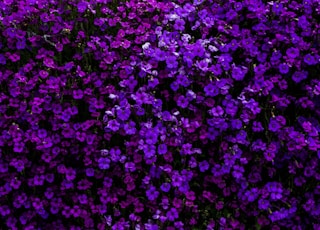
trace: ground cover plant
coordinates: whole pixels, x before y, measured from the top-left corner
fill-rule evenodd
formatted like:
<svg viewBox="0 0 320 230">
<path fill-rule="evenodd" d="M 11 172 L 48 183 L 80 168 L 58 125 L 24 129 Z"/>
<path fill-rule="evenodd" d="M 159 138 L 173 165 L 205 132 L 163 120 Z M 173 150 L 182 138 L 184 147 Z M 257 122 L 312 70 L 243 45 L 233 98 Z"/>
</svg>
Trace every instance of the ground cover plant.
<svg viewBox="0 0 320 230">
<path fill-rule="evenodd" d="M 319 57 L 320 43 L 320 4 L 318 0 L 291 1 L 286 0 L 274 1 L 250 0 L 241 1 L 205 0 L 184 1 L 128 0 L 61 1 L 55 0 L 1 0 L 0 5 L 0 229 L 48 230 L 117 229 L 153 230 L 252 229 L 320 229 L 320 78 Z"/>
</svg>

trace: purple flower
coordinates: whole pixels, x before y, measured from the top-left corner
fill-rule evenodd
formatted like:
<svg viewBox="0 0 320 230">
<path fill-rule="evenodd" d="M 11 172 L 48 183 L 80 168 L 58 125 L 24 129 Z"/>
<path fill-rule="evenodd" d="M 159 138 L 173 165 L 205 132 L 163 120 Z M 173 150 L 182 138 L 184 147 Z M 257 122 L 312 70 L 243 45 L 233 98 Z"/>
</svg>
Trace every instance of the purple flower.
<svg viewBox="0 0 320 230">
<path fill-rule="evenodd" d="M 183 19 L 178 19 L 175 21 L 174 28 L 176 30 L 183 31 L 184 30 L 185 22 Z"/>
<path fill-rule="evenodd" d="M 281 3 L 273 3 L 272 10 L 276 15 L 279 15 L 283 9 L 283 4 Z"/>
<path fill-rule="evenodd" d="M 163 183 L 160 187 L 160 189 L 164 192 L 169 192 L 169 191 L 171 187 L 170 183 L 164 182 L 166 183 Z"/>
<path fill-rule="evenodd" d="M 264 129 L 261 122 L 257 121 L 254 121 L 253 123 L 252 130 L 255 132 L 260 132 L 264 130 Z"/>
<path fill-rule="evenodd" d="M 172 179 L 171 184 L 176 187 L 182 186 L 181 185 L 183 181 L 183 178 L 177 173 L 175 173 L 172 175 Z"/>
<path fill-rule="evenodd" d="M 168 58 L 167 56 L 166 62 L 167 66 L 169 69 L 173 69 L 178 67 L 178 63 L 176 57 L 174 56 L 169 56 Z"/>
<path fill-rule="evenodd" d="M 44 57 L 43 63 L 46 67 L 50 68 L 54 68 L 54 60 L 51 58 L 46 57 L 45 59 Z"/>
<path fill-rule="evenodd" d="M 77 6 L 78 10 L 79 13 L 83 13 L 87 10 L 88 4 L 88 2 L 87 2 L 81 1 L 83 2 L 79 2 Z"/>
<path fill-rule="evenodd" d="M 67 169 L 65 173 L 66 175 L 66 179 L 69 181 L 71 181 L 75 179 L 76 177 L 76 171 L 74 169 L 70 168 L 68 169 Z"/>
<path fill-rule="evenodd" d="M 130 109 L 126 108 L 127 109 L 118 109 L 117 111 L 117 115 L 120 120 L 125 121 L 129 119 L 131 113 Z"/>
<path fill-rule="evenodd" d="M 124 129 L 127 135 L 133 135 L 135 134 L 137 130 L 136 127 L 136 123 L 132 121 L 130 121 L 124 125 Z"/>
<path fill-rule="evenodd" d="M 247 72 L 247 70 L 246 69 L 242 67 L 243 68 L 239 67 L 234 67 L 232 70 L 231 74 L 233 78 L 237 81 L 239 81 L 243 80 Z"/>
<path fill-rule="evenodd" d="M 244 169 L 242 166 L 235 165 L 234 167 L 233 165 L 233 170 L 232 175 L 235 177 L 233 178 L 239 179 L 243 177 Z"/>
<path fill-rule="evenodd" d="M 224 113 L 224 111 L 222 107 L 220 106 L 218 106 L 213 108 L 212 107 L 211 112 L 213 116 L 217 116 L 218 117 L 223 115 Z"/>
<path fill-rule="evenodd" d="M 282 185 L 280 183 L 276 182 L 271 182 L 267 183 L 265 187 L 266 189 L 270 194 L 270 198 L 273 200 L 278 200 L 282 198 L 282 191 L 283 193 Z"/>
<path fill-rule="evenodd" d="M 14 149 L 13 147 L 14 152 L 20 153 L 23 152 L 24 148 L 25 148 L 25 144 L 23 142 L 19 142 L 14 144 Z"/>
<path fill-rule="evenodd" d="M 161 50 L 162 49 L 157 48 L 154 53 L 154 56 L 157 61 L 165 61 L 166 59 L 166 52 Z"/>
<path fill-rule="evenodd" d="M 83 91 L 80 89 L 76 89 L 78 90 L 74 90 L 73 93 L 73 98 L 76 99 L 82 99 L 84 95 Z"/>
<path fill-rule="evenodd" d="M 287 64 L 283 63 L 279 65 L 279 72 L 283 74 L 285 74 L 289 72 L 289 66 Z"/>
<path fill-rule="evenodd" d="M 158 134 L 156 130 L 154 129 L 148 129 L 145 134 L 146 143 L 150 145 L 153 145 L 157 143 L 158 141 Z"/>
<path fill-rule="evenodd" d="M 19 39 L 16 44 L 16 48 L 19 50 L 25 49 L 26 45 L 26 40 L 24 39 Z"/>
<path fill-rule="evenodd" d="M 175 81 L 170 84 L 170 88 L 174 91 L 177 91 L 178 90 L 180 86 L 178 82 L 176 81 Z"/>
<path fill-rule="evenodd" d="M 182 95 L 181 94 L 178 98 L 177 103 L 178 106 L 182 108 L 187 108 L 189 103 L 187 99 L 187 98 Z"/>
<path fill-rule="evenodd" d="M 305 30 L 308 26 L 309 27 L 310 24 L 305 15 L 301 16 L 298 18 L 298 25 L 301 29 Z"/>
<path fill-rule="evenodd" d="M 209 84 L 204 87 L 204 91 L 206 95 L 206 96 L 210 96 L 213 97 L 218 95 L 219 93 L 219 88 L 211 83 Z"/>
<path fill-rule="evenodd" d="M 158 225 L 149 223 L 145 224 L 144 225 L 146 230 L 159 230 L 159 229 Z"/>
<path fill-rule="evenodd" d="M 308 54 L 304 56 L 304 62 L 309 65 L 316 65 L 318 62 L 314 56 L 310 54 Z"/>
<path fill-rule="evenodd" d="M 237 129 L 241 129 L 243 125 L 241 120 L 239 119 L 232 119 L 231 122 L 231 128 L 237 130 Z"/>
<path fill-rule="evenodd" d="M 152 186 L 149 188 L 150 189 L 146 191 L 146 194 L 149 200 L 153 201 L 153 200 L 157 199 L 157 198 L 159 195 L 159 193 L 156 189 L 156 187 Z"/>
<path fill-rule="evenodd" d="M 102 157 L 98 159 L 98 164 L 99 168 L 105 170 L 110 168 L 110 162 L 111 162 L 109 158 L 105 157 Z"/>
<path fill-rule="evenodd" d="M 243 7 L 243 4 L 240 2 L 235 2 L 234 5 L 234 9 L 237 11 L 241 11 Z"/>
<path fill-rule="evenodd" d="M 158 147 L 158 154 L 162 155 L 166 153 L 167 153 L 167 145 L 165 144 L 159 144 Z"/>
<path fill-rule="evenodd" d="M 275 118 L 271 118 L 268 126 L 268 129 L 273 132 L 277 132 L 281 127 L 277 120 Z"/>
<path fill-rule="evenodd" d="M 273 161 L 275 157 L 275 152 L 269 151 L 265 151 L 264 154 L 265 159 L 268 161 Z"/>
<path fill-rule="evenodd" d="M 258 208 L 262 210 L 267 210 L 269 208 L 270 204 L 271 203 L 267 200 L 263 199 L 259 199 L 258 202 Z"/>
<path fill-rule="evenodd" d="M 110 129 L 114 132 L 117 132 L 115 131 L 119 130 L 120 127 L 120 123 L 116 120 L 114 119 L 109 121 L 107 126 L 106 127 Z"/>
<path fill-rule="evenodd" d="M 290 47 L 292 48 L 287 49 L 286 54 L 289 58 L 293 59 L 299 56 L 300 54 L 300 52 L 298 48 Z"/>
<path fill-rule="evenodd" d="M 278 61 L 279 61 L 282 56 L 281 52 L 280 51 L 276 51 L 274 52 L 273 52 L 271 57 L 270 60 L 273 64 L 274 63 Z"/>
<path fill-rule="evenodd" d="M 125 166 L 126 170 L 128 170 L 130 172 L 134 172 L 136 170 L 135 163 L 133 162 L 128 162 L 124 164 L 126 165 Z"/>
<path fill-rule="evenodd" d="M 201 162 L 199 162 L 199 168 L 200 172 L 204 172 L 208 170 L 209 168 L 209 163 L 205 160 Z"/>
<path fill-rule="evenodd" d="M 40 186 L 44 184 L 45 176 L 43 175 L 36 175 L 34 178 L 34 185 L 36 185 Z"/>
<path fill-rule="evenodd" d="M 206 60 L 200 60 L 202 61 L 198 61 L 197 60 L 196 65 L 200 70 L 204 72 L 208 71 L 208 61 Z"/>
<path fill-rule="evenodd" d="M 118 148 L 112 148 L 110 151 L 110 157 L 111 161 L 116 162 L 118 162 L 121 158 L 121 150 Z"/>
<path fill-rule="evenodd" d="M 47 131 L 44 129 L 39 129 L 38 132 L 38 137 L 41 138 L 45 138 L 47 135 Z"/>
<path fill-rule="evenodd" d="M 155 145 L 147 145 L 147 144 L 143 146 L 143 150 L 146 158 L 153 158 L 151 157 L 155 156 L 156 152 L 156 148 Z"/>
<path fill-rule="evenodd" d="M 176 208 L 172 208 L 166 213 L 166 217 L 167 217 L 169 221 L 173 221 L 179 217 L 178 212 Z"/>
<path fill-rule="evenodd" d="M 253 112 L 252 113 L 256 115 L 257 113 L 258 115 L 261 111 L 260 106 L 259 108 L 259 103 L 257 102 L 252 98 L 250 98 L 250 100 L 246 102 L 242 102 L 244 103 L 246 108 L 251 109 L 249 110 Z"/>
<path fill-rule="evenodd" d="M 257 188 L 253 188 L 250 190 L 245 192 L 245 194 L 244 194 L 248 201 L 250 202 L 254 202 L 258 197 L 259 193 L 258 194 L 258 190 Z"/>
<path fill-rule="evenodd" d="M 74 66 L 74 62 L 67 62 L 64 67 L 64 68 L 66 71 L 70 71 Z"/>
<path fill-rule="evenodd" d="M 43 70 L 42 69 L 39 73 L 40 77 L 43 79 L 47 78 L 49 74 L 47 71 Z"/>
<path fill-rule="evenodd" d="M 1 65 L 5 65 L 6 63 L 6 59 L 4 55 L 2 54 L 0 54 L 0 63 Z"/>
<path fill-rule="evenodd" d="M 16 168 L 18 172 L 20 172 L 24 170 L 25 166 L 24 162 L 21 160 L 19 160 L 15 162 L 13 166 Z M 0 172 L 1 172 L 5 171 L 3 170 L 3 166 L 0 166 Z"/>
</svg>

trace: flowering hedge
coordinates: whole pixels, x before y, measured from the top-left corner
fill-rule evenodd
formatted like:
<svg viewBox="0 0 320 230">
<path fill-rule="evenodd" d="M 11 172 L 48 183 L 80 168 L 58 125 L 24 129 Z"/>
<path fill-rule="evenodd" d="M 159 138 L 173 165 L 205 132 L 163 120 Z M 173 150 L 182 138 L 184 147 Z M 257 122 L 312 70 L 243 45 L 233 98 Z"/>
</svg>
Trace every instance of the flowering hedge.
<svg viewBox="0 0 320 230">
<path fill-rule="evenodd" d="M 144 0 L 112 1 L 108 0 L 82 1 L 5 0 L 0 3 L 0 229 L 73 229 L 126 229 L 147 230 L 168 229 L 320 229 L 320 79 L 319 75 L 320 25 L 320 3 L 316 0 L 293 1 L 283 0 L 272 2 L 258 0 L 232 1 L 196 0 L 192 2 L 182 0 L 168 1 Z"/>
</svg>

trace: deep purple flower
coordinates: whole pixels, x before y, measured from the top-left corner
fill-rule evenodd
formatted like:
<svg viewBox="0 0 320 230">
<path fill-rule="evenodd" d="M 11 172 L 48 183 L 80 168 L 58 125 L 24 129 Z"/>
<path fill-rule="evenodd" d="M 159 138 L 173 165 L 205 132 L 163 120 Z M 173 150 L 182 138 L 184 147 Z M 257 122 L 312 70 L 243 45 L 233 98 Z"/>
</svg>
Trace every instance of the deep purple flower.
<svg viewBox="0 0 320 230">
<path fill-rule="evenodd" d="M 38 132 L 38 137 L 41 138 L 45 138 L 47 135 L 47 131 L 44 129 L 39 129 Z"/>
<path fill-rule="evenodd" d="M 156 189 L 156 187 L 152 186 L 149 188 L 150 189 L 146 191 L 146 194 L 149 200 L 153 201 L 153 200 L 157 199 L 157 198 L 159 195 L 159 193 Z"/>
<path fill-rule="evenodd" d="M 147 223 L 144 225 L 146 230 L 159 230 L 159 229 L 158 225 L 149 223 Z"/>
<path fill-rule="evenodd" d="M 268 129 L 273 132 L 277 132 L 281 127 L 279 123 L 275 118 L 271 118 L 268 126 Z"/>
<path fill-rule="evenodd" d="M 169 191 L 171 187 L 170 183 L 166 183 L 168 182 L 164 183 L 160 186 L 160 189 L 164 192 L 169 192 Z"/>
<path fill-rule="evenodd" d="M 18 172 L 22 172 L 20 171 L 24 170 L 25 166 L 24 162 L 21 160 L 19 160 L 14 163 L 14 167 L 16 168 Z M 0 172 L 4 172 L 3 173 L 7 170 L 3 170 L 7 167 L 3 166 L 0 166 Z"/>
<path fill-rule="evenodd" d="M 120 126 L 120 123 L 116 120 L 110 120 L 108 123 L 108 125 L 106 127 L 110 129 L 114 132 L 117 132 L 115 131 L 119 130 Z"/>
<path fill-rule="evenodd" d="M 283 63 L 279 65 L 279 72 L 283 74 L 285 74 L 289 72 L 289 66 L 287 64 Z"/>
<path fill-rule="evenodd" d="M 246 191 L 244 195 L 245 195 L 245 196 L 249 202 L 253 202 L 257 199 L 259 195 L 258 190 L 257 188 L 253 188 L 250 190 Z"/>
<path fill-rule="evenodd" d="M 134 121 L 130 121 L 124 125 L 124 129 L 127 135 L 133 135 L 135 134 L 137 130 L 136 127 L 136 123 Z"/>
<path fill-rule="evenodd" d="M 117 148 L 112 148 L 110 151 L 110 157 L 111 161 L 116 162 L 118 162 L 121 158 L 121 150 Z"/>
<path fill-rule="evenodd" d="M 143 146 L 143 150 L 146 158 L 153 158 L 151 157 L 155 156 L 156 152 L 156 148 L 155 145 L 147 145 L 147 144 Z"/>
<path fill-rule="evenodd" d="M 242 121 L 239 119 L 232 119 L 231 122 L 231 128 L 237 130 L 237 129 L 241 129 L 243 126 Z"/>
<path fill-rule="evenodd" d="M 204 172 L 208 170 L 209 168 L 209 163 L 205 160 L 201 162 L 199 162 L 199 168 L 200 172 Z"/>
<path fill-rule="evenodd" d="M 19 50 L 22 50 L 26 48 L 26 40 L 24 39 L 19 39 L 16 44 L 16 48 Z"/>
<path fill-rule="evenodd" d="M 234 167 L 233 165 L 233 170 L 232 175 L 235 177 L 233 178 L 239 179 L 243 177 L 244 169 L 242 166 L 235 165 Z"/>
<path fill-rule="evenodd" d="M 54 68 L 54 60 L 50 58 L 44 58 L 43 63 L 45 66 L 50 68 Z"/>
<path fill-rule="evenodd" d="M 231 74 L 233 78 L 237 81 L 239 81 L 243 80 L 247 72 L 247 70 L 245 68 L 241 67 L 233 67 L 232 72 Z"/>
<path fill-rule="evenodd" d="M 127 109 L 118 109 L 117 112 L 117 116 L 120 120 L 125 121 L 129 119 L 131 112 L 129 108 L 125 108 Z"/>
<path fill-rule="evenodd" d="M 282 12 L 283 8 L 283 4 L 281 3 L 275 3 L 277 2 L 273 3 L 272 10 L 276 15 L 278 15 Z"/>
<path fill-rule="evenodd" d="M 109 158 L 105 157 L 102 157 L 98 159 L 98 162 L 99 168 L 105 170 L 110 168 L 110 162 L 111 162 Z"/>
<path fill-rule="evenodd" d="M 145 134 L 146 143 L 150 145 L 153 145 L 157 143 L 158 139 L 158 134 L 156 130 L 154 129 L 148 129 Z"/>
<path fill-rule="evenodd" d="M 204 91 L 206 95 L 206 96 L 210 96 L 213 97 L 218 95 L 219 93 L 219 88 L 211 83 L 209 84 L 204 87 Z"/>
<path fill-rule="evenodd" d="M 170 88 L 174 91 L 177 91 L 179 88 L 180 87 L 178 82 L 176 81 L 175 81 L 170 84 Z"/>
<path fill-rule="evenodd" d="M 292 48 L 287 49 L 286 54 L 289 58 L 293 59 L 299 56 L 300 52 L 298 48 L 290 47 Z"/>
<path fill-rule="evenodd" d="M 76 99 L 82 99 L 84 95 L 83 91 L 80 89 L 76 89 L 78 90 L 74 90 L 73 93 L 73 98 Z"/>
<path fill-rule="evenodd" d="M 207 60 L 200 60 L 202 61 L 198 61 L 197 60 L 196 65 L 201 71 L 206 72 L 207 72 L 209 68 L 208 69 L 208 64 L 209 64 Z"/>
<path fill-rule="evenodd" d="M 282 198 L 282 192 L 283 192 L 281 184 L 277 182 L 271 182 L 267 183 L 265 187 L 270 194 L 271 199 L 274 200 L 278 200 Z"/>
<path fill-rule="evenodd" d="M 67 169 L 65 173 L 66 175 L 66 179 L 69 181 L 71 181 L 75 179 L 76 177 L 76 171 L 74 169 L 70 168 L 68 169 Z"/>
<path fill-rule="evenodd" d="M 183 178 L 177 173 L 175 173 L 172 175 L 172 179 L 171 184 L 176 187 L 182 186 L 181 185 L 183 181 Z"/>
<path fill-rule="evenodd" d="M 178 212 L 176 208 L 172 208 L 166 213 L 166 217 L 167 217 L 169 221 L 173 221 L 179 217 L 179 216 Z"/>
<path fill-rule="evenodd" d="M 166 63 L 168 68 L 171 69 L 177 68 L 178 64 L 176 57 L 172 56 L 170 56 L 166 58 Z"/>
<path fill-rule="evenodd" d="M 308 54 L 304 56 L 304 62 L 308 65 L 316 65 L 318 62 L 314 56 L 310 54 Z"/>
<path fill-rule="evenodd" d="M 174 28 L 175 29 L 181 31 L 183 31 L 184 30 L 185 22 L 183 19 L 178 19 L 175 21 Z"/>
<path fill-rule="evenodd" d="M 45 178 L 45 176 L 43 175 L 38 175 L 34 177 L 34 185 L 38 185 L 39 186 L 43 185 Z"/>
<path fill-rule="evenodd" d="M 0 63 L 1 65 L 5 65 L 6 63 L 6 59 L 4 55 L 2 54 L 0 54 Z"/>
<path fill-rule="evenodd" d="M 86 171 L 86 175 L 89 177 L 93 177 L 94 175 L 94 169 L 92 168 L 87 168 Z"/>
<path fill-rule="evenodd" d="M 261 122 L 255 121 L 253 123 L 252 130 L 255 132 L 260 132 L 264 130 L 264 129 Z"/>
<path fill-rule="evenodd" d="M 162 155 L 166 153 L 167 153 L 167 145 L 165 144 L 159 144 L 158 147 L 158 154 Z"/>
<path fill-rule="evenodd" d="M 222 107 L 220 106 L 216 106 L 218 107 L 213 107 L 211 110 L 212 115 L 215 116 L 222 116 L 224 113 L 224 111 Z"/>
<path fill-rule="evenodd" d="M 80 2 L 79 2 L 77 6 L 78 10 L 78 12 L 83 13 L 87 10 L 88 4 L 88 2 L 82 2 L 84 1 Z"/>
<path fill-rule="evenodd" d="M 267 210 L 269 208 L 270 204 L 271 203 L 267 200 L 263 199 L 259 199 L 258 202 L 258 208 L 262 210 Z"/>
<path fill-rule="evenodd" d="M 188 98 L 186 98 L 182 95 L 181 94 L 178 98 L 177 103 L 178 106 L 182 108 L 187 108 L 189 103 L 187 99 Z"/>
</svg>

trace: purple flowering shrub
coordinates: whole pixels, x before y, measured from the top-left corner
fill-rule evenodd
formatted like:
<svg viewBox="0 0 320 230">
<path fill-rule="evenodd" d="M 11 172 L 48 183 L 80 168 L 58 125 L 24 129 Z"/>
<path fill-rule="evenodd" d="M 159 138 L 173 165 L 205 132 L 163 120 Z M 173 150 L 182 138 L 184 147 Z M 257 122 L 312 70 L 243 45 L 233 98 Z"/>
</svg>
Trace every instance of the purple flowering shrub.
<svg viewBox="0 0 320 230">
<path fill-rule="evenodd" d="M 84 1 L 33 1 L 5 0 L 0 3 L 0 229 L 102 229 L 170 230 L 178 229 L 320 229 L 320 67 L 320 3 L 316 0 L 267 2 L 259 0 L 231 1 L 196 0 L 192 2 L 183 0 L 169 1 L 143 0 L 114 1 L 108 0 Z"/>
</svg>

